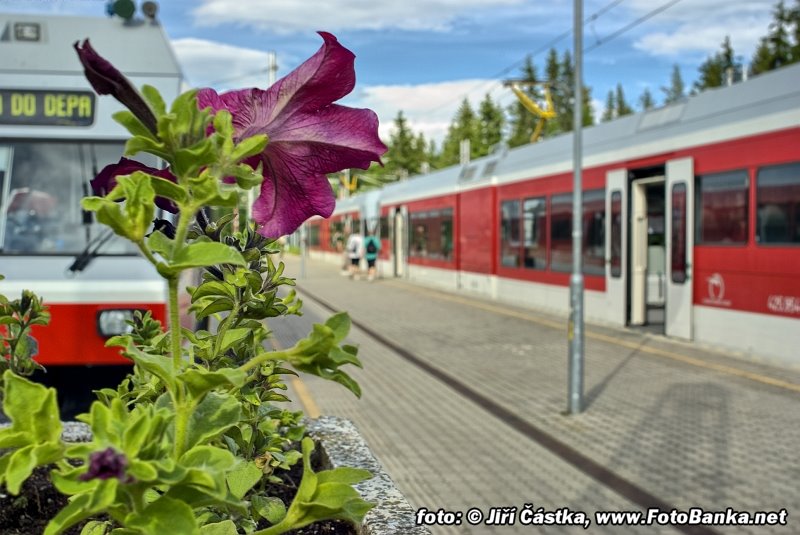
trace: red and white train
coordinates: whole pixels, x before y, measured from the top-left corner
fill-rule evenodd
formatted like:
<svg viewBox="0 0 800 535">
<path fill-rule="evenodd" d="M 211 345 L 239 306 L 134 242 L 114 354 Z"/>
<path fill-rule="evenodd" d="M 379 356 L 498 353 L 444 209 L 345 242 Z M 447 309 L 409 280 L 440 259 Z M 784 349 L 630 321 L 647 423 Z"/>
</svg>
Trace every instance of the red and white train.
<svg viewBox="0 0 800 535">
<path fill-rule="evenodd" d="M 786 363 L 800 364 L 800 193 L 800 65 L 794 65 L 727 87 L 707 91 L 678 103 L 597 125 L 583 131 L 583 254 L 585 278 L 585 312 L 587 320 L 620 326 L 639 326 L 677 338 L 694 341 Z M 311 253 L 340 262 L 337 240 L 348 228 L 378 230 L 383 243 L 379 266 L 384 276 L 402 276 L 422 284 L 471 293 L 519 305 L 566 313 L 569 307 L 568 288 L 571 259 L 572 136 L 568 134 L 531 145 L 500 151 L 464 165 L 442 169 L 338 202 L 333 217 L 308 221 Z"/>
<path fill-rule="evenodd" d="M 51 324 L 33 331 L 40 345 L 37 360 L 49 369 L 48 377 L 58 376 L 53 367 L 128 364 L 116 348 L 105 348 L 106 339 L 125 330 L 134 310 L 149 310 L 165 324 L 166 285 L 153 268 L 130 243 L 108 234 L 107 228 L 84 216 L 79 201 L 88 192 L 88 183 L 104 165 L 120 160 L 128 133 L 110 117 L 123 108 L 112 97 L 97 97 L 86 79 L 72 43 L 89 37 L 94 47 L 140 87 L 144 84 L 155 86 L 169 103 L 178 95 L 183 81 L 180 69 L 163 29 L 156 22 L 101 18 L 0 14 L 0 209 L 0 272 L 7 278 L 0 282 L 0 293 L 16 299 L 24 287 L 41 295 L 51 314 Z M 73 380 L 87 384 L 97 375 L 80 372 Z M 83 270 L 69 271 L 78 259 L 85 264 Z"/>
</svg>

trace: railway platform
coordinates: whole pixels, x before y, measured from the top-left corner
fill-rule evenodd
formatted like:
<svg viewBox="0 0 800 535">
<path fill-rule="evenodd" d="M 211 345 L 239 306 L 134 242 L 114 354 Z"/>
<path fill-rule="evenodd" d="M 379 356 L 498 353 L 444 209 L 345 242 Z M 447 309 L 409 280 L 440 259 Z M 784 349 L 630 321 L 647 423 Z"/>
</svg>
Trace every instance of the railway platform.
<svg viewBox="0 0 800 535">
<path fill-rule="evenodd" d="M 432 533 L 502 534 L 523 533 L 760 533 L 800 534 L 800 369 L 777 367 L 648 334 L 586 324 L 584 412 L 567 416 L 567 356 L 566 319 L 507 305 L 420 287 L 399 279 L 351 280 L 341 275 L 337 266 L 310 260 L 297 288 L 304 303 L 304 316 L 269 323 L 278 344 L 287 348 L 335 310 L 348 310 L 354 323 L 348 340 L 357 345 L 365 369 L 351 372 L 364 390 L 359 400 L 340 385 L 305 375 L 292 385 L 293 397 L 301 402 L 309 415 L 330 414 L 351 419 L 422 519 L 453 513 L 462 523 L 450 526 L 430 525 Z M 774 512 L 773 525 L 679 525 L 690 513 L 709 520 L 744 522 L 743 513 Z M 630 525 L 598 525 L 597 511 L 626 511 L 645 515 Z M 539 525 L 535 521 L 574 521 L 585 512 L 590 526 Z M 485 522 L 507 508 L 512 524 L 494 526 Z M 286 256 L 287 274 L 296 277 L 301 273 L 298 257 Z"/>
</svg>

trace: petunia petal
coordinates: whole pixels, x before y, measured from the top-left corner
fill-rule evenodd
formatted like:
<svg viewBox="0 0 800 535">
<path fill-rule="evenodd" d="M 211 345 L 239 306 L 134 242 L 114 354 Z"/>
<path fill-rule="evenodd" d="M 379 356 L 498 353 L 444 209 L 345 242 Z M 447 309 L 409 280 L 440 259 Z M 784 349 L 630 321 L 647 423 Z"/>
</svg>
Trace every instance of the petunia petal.
<svg viewBox="0 0 800 535">
<path fill-rule="evenodd" d="M 325 174 L 355 167 L 366 169 L 374 161 L 379 162 L 387 147 L 378 139 L 378 117 L 370 110 L 349 108 L 332 103 L 351 91 L 355 84 L 354 54 L 340 45 L 332 34 L 319 32 L 325 41 L 318 52 L 284 78 L 267 90 L 249 89 L 218 94 L 209 88 L 198 92 L 198 107 L 230 111 L 237 140 L 265 133 L 270 140 L 263 153 L 246 161 L 253 167 L 262 164 L 264 179 L 260 194 L 253 207 L 253 217 L 260 226 L 259 232 L 268 237 L 276 237 L 292 232 L 309 217 L 317 214 L 328 218 L 336 202 Z"/>
<path fill-rule="evenodd" d="M 130 175 L 137 171 L 141 171 L 148 174 L 174 182 L 178 182 L 176 178 L 169 169 L 156 169 L 145 165 L 137 161 L 122 157 L 118 163 L 106 165 L 90 183 L 94 194 L 100 196 L 106 196 L 116 185 L 116 177 Z M 171 200 L 161 197 L 156 197 L 156 205 L 167 212 L 178 213 L 178 208 Z"/>
<path fill-rule="evenodd" d="M 151 132 L 156 133 L 156 120 L 155 116 L 140 94 L 125 76 L 108 61 L 97 53 L 91 45 L 88 39 L 85 39 L 82 46 L 77 41 L 73 45 L 84 68 L 85 76 L 98 94 L 103 95 L 111 95 L 128 108 Z"/>
</svg>

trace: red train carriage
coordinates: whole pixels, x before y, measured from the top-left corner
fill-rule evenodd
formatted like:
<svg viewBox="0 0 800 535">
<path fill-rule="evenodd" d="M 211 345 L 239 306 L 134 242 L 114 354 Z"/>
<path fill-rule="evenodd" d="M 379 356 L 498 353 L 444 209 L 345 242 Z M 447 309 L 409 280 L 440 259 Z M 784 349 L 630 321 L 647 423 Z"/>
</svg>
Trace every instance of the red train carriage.
<svg viewBox="0 0 800 535">
<path fill-rule="evenodd" d="M 800 363 L 796 349 L 800 342 L 800 66 L 794 65 L 724 88 L 708 91 L 678 103 L 589 128 L 584 131 L 583 251 L 586 315 L 590 321 L 633 327 L 796 364 Z M 455 166 L 385 187 L 381 192 L 348 199 L 337 206 L 336 216 L 361 217 L 377 213 L 389 231 L 382 272 L 454 291 L 467 291 L 504 301 L 566 314 L 569 308 L 568 285 L 572 261 L 572 136 L 566 135 L 532 145 L 501 151 L 462 166 Z"/>
</svg>

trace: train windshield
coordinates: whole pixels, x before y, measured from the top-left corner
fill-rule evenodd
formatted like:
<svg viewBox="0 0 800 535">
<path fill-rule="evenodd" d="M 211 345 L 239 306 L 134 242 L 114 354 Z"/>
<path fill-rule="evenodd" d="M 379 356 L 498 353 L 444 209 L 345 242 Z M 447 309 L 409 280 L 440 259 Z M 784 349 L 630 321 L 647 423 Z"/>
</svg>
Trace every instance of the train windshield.
<svg viewBox="0 0 800 535">
<path fill-rule="evenodd" d="M 95 142 L 15 141 L 0 143 L 0 252 L 12 254 L 73 255 L 81 253 L 90 242 L 105 232 L 105 227 L 94 220 L 86 220 L 79 204 L 82 197 L 91 193 L 89 182 L 104 166 L 118 161 L 123 154 L 124 144 L 120 142 L 106 143 Z M 98 254 L 132 254 L 136 252 L 135 246 L 116 236 L 99 249 Z M 143 163 L 156 166 L 155 158 L 144 155 Z"/>
</svg>

